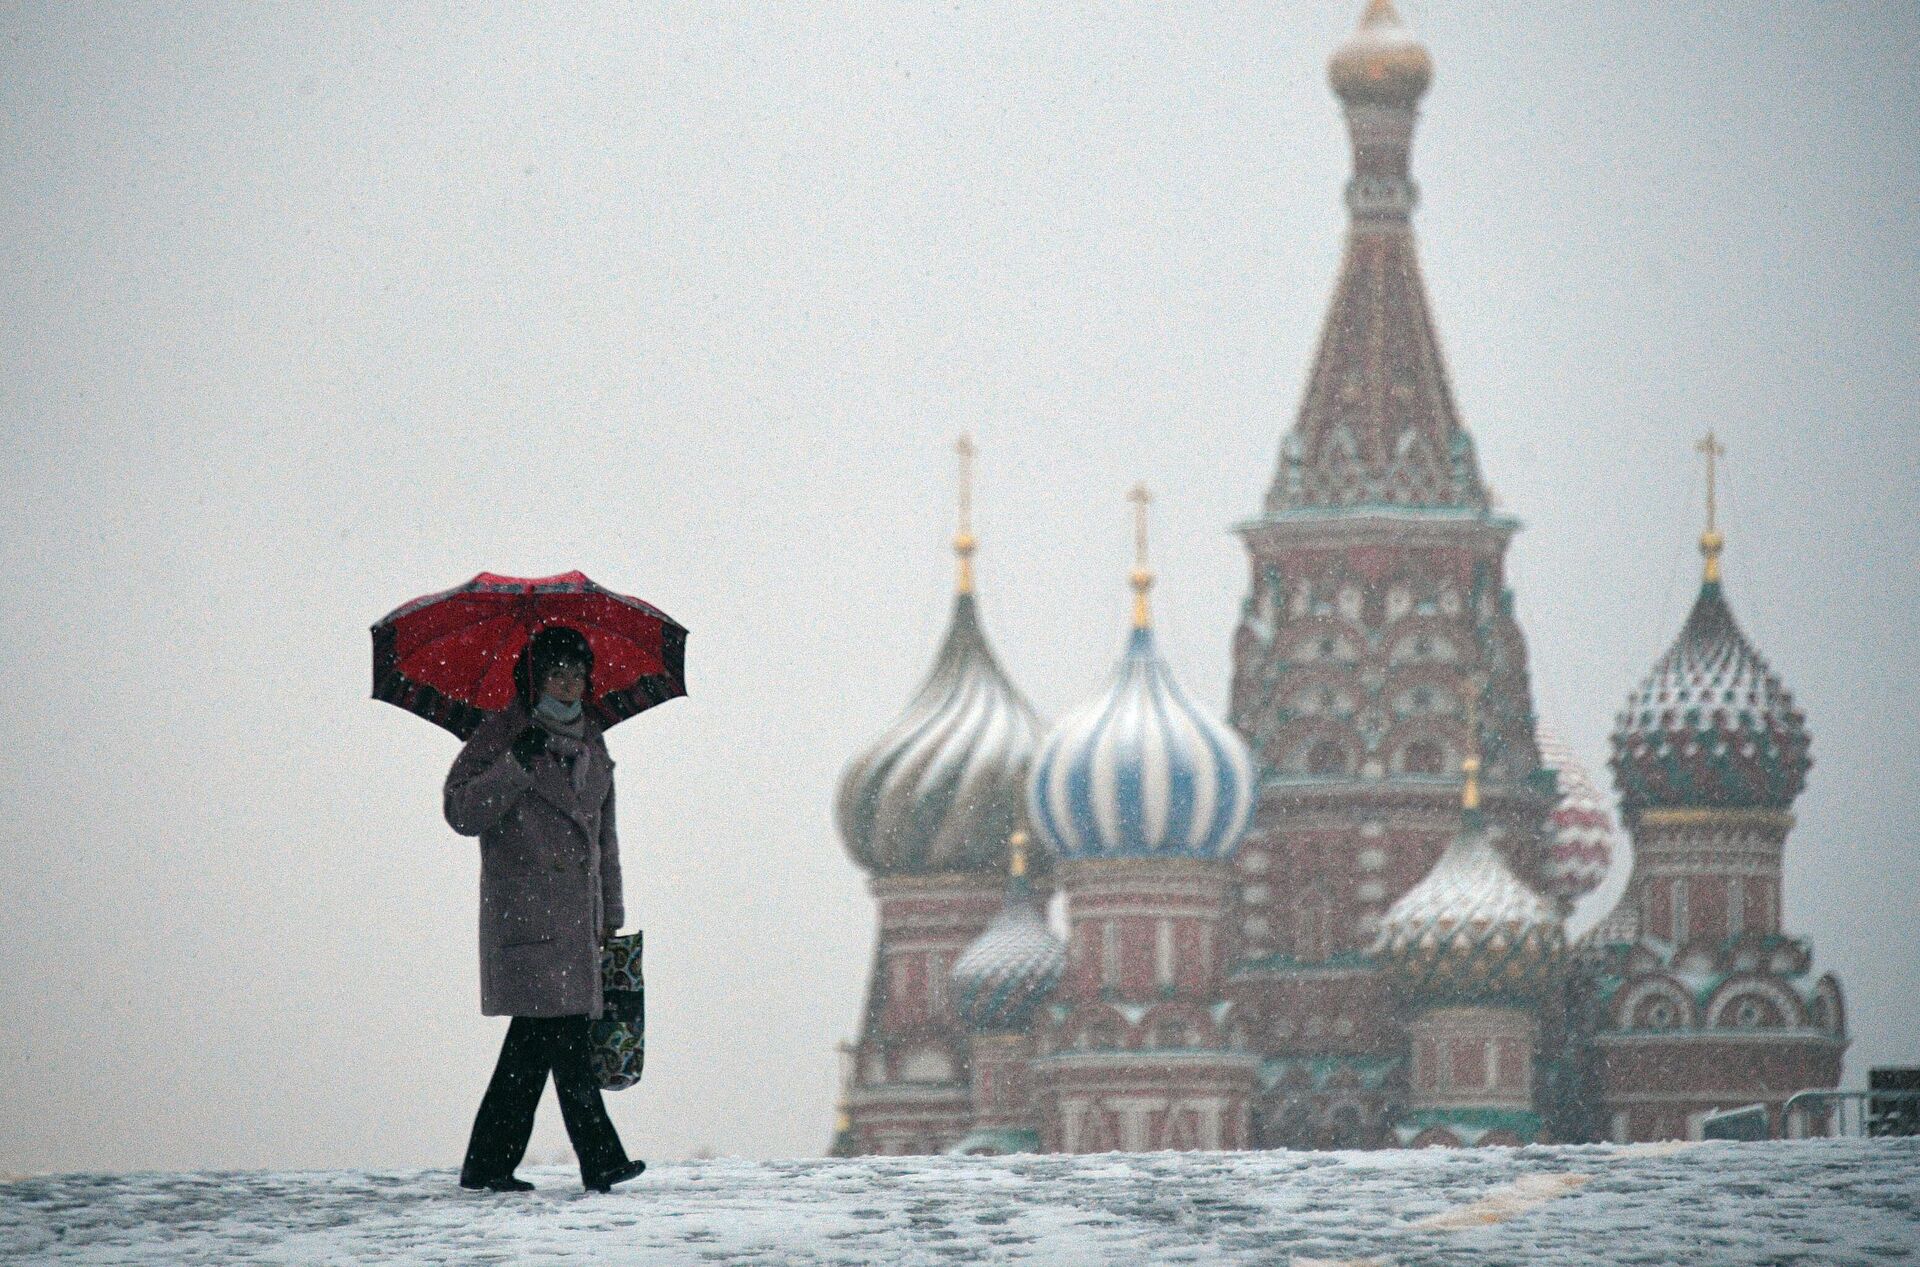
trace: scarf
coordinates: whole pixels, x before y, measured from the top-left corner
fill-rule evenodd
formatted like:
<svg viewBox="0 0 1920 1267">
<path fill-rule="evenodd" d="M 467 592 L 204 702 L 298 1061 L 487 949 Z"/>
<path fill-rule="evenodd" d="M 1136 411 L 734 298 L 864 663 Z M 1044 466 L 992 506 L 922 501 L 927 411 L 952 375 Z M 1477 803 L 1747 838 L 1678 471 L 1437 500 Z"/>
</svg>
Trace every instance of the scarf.
<svg viewBox="0 0 1920 1267">
<path fill-rule="evenodd" d="M 558 721 L 536 706 L 532 711 L 532 720 L 545 731 L 548 737 L 548 751 L 571 770 L 572 787 L 577 795 L 585 792 L 589 763 L 586 758 L 587 746 L 585 742 L 585 715 L 583 710 L 570 721 Z"/>
</svg>

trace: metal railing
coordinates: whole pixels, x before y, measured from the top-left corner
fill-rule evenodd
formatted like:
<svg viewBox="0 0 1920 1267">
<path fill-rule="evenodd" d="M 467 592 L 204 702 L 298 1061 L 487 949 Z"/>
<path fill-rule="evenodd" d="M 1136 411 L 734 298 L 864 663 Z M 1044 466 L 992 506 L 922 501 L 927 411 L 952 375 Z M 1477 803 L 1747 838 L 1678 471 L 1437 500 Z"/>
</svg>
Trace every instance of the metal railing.
<svg viewBox="0 0 1920 1267">
<path fill-rule="evenodd" d="M 1771 1138 L 1768 1110 L 1764 1104 L 1753 1104 L 1741 1108 L 1708 1114 L 1701 1123 L 1701 1138 L 1707 1140 L 1764 1141 Z"/>
<path fill-rule="evenodd" d="M 1920 1090 L 1806 1090 L 1789 1097 L 1782 1112 L 1783 1134 L 1785 1138 L 1808 1138 L 1850 1136 L 1877 1137 L 1920 1135 Z"/>
</svg>

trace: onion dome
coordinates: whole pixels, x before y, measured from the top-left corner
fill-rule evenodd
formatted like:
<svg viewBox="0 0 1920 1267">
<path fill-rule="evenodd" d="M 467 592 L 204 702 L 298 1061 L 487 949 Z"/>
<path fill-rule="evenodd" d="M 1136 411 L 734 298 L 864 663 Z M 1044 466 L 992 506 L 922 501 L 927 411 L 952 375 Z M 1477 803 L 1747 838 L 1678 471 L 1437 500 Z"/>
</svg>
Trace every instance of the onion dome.
<svg viewBox="0 0 1920 1267">
<path fill-rule="evenodd" d="M 933 669 L 898 720 L 875 744 L 848 764 L 840 780 L 836 819 L 850 855 L 868 872 L 882 876 L 1004 871 L 1006 841 L 1023 820 L 1025 778 L 1041 729 L 1035 712 L 999 667 L 980 624 L 972 584 L 973 538 L 967 529 L 964 490 L 962 530 L 954 545 L 959 559 L 959 584 L 950 623 Z M 962 458 L 971 457 L 971 448 L 962 440 Z"/>
<path fill-rule="evenodd" d="M 1413 106 L 1431 83 L 1433 64 L 1429 53 L 1404 24 L 1389 0 L 1370 0 L 1354 33 L 1336 50 L 1329 63 L 1329 80 L 1335 92 L 1345 101 L 1388 105 Z"/>
<path fill-rule="evenodd" d="M 1535 997 L 1565 957 L 1565 931 L 1551 904 L 1521 881 L 1502 858 L 1478 811 L 1478 757 L 1468 757 L 1464 828 L 1438 859 L 1431 871 L 1387 911 L 1372 951 L 1390 971 L 1399 990 L 1424 1001 L 1522 1001 Z"/>
<path fill-rule="evenodd" d="M 1029 814 L 1036 828 L 1059 857 L 1067 859 L 1174 857 L 1213 859 L 1230 856 L 1244 834 L 1254 806 L 1254 777 L 1247 746 L 1230 728 L 1198 707 L 1178 684 L 1155 647 L 1146 597 L 1153 578 L 1145 568 L 1145 489 L 1135 489 L 1139 562 L 1131 578 L 1135 594 L 1135 624 L 1125 653 L 1106 692 L 1062 720 L 1042 741 L 1029 784 Z"/>
<path fill-rule="evenodd" d="M 1611 765 L 1626 812 L 1650 808 L 1787 808 L 1802 790 L 1810 763 L 1810 735 L 1790 693 L 1741 632 L 1725 600 L 1719 574 L 1720 535 L 1710 529 L 1701 542 L 1707 561 L 1707 576 L 1680 635 L 1629 698 L 1613 732 Z"/>
<path fill-rule="evenodd" d="M 1015 831 L 1010 843 L 1010 878 L 1004 908 L 954 962 L 951 975 L 956 1011 L 964 1023 L 979 1032 L 1016 1032 L 1028 1029 L 1035 1013 L 1060 980 L 1066 964 L 1065 946 L 1047 925 L 1027 880 L 1027 839 L 1025 831 Z"/>
<path fill-rule="evenodd" d="M 1611 866 L 1616 840 L 1607 806 L 1586 770 L 1559 736 L 1542 727 L 1535 732 L 1543 766 L 1556 774 L 1558 798 L 1550 817 L 1551 836 L 1543 872 L 1548 896 L 1572 902 L 1600 886 Z"/>
</svg>

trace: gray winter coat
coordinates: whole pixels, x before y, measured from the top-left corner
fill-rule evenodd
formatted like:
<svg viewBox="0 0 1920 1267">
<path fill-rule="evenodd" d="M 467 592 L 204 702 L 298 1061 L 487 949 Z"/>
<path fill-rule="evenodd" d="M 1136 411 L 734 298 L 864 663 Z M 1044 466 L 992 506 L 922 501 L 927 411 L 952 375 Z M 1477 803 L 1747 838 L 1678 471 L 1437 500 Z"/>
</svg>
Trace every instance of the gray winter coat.
<svg viewBox="0 0 1920 1267">
<path fill-rule="evenodd" d="M 612 762 L 599 727 L 587 720 L 582 758 L 590 762 L 583 795 L 576 795 L 568 770 L 546 752 L 534 760 L 531 774 L 521 768 L 510 751 L 514 739 L 531 723 L 527 709 L 517 702 L 489 717 L 466 744 L 449 773 L 444 790 L 445 817 L 456 832 L 481 838 L 479 937 L 481 998 L 483 1014 L 540 1017 L 575 1015 L 599 1016 L 603 1012 L 598 958 L 601 936 L 624 923 L 621 873 L 616 836 Z"/>
</svg>

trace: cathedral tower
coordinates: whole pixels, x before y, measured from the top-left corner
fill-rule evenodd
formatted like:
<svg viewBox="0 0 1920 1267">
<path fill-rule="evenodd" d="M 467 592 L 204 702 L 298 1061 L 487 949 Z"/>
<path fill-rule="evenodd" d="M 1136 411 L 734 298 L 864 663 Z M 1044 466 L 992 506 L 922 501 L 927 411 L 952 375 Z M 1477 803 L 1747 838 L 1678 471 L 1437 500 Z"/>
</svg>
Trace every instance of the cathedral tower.
<svg viewBox="0 0 1920 1267">
<path fill-rule="evenodd" d="M 1837 1086 L 1846 1042 L 1843 998 L 1833 975 L 1814 976 L 1810 945 L 1783 932 L 1782 858 L 1795 802 L 1811 765 L 1809 731 L 1789 692 L 1740 630 L 1726 601 L 1719 563 L 1724 540 L 1715 523 L 1714 461 L 1723 452 L 1710 433 L 1701 444 L 1708 468 L 1707 529 L 1700 542 L 1705 561 L 1702 588 L 1676 641 L 1628 699 L 1613 735 L 1612 767 L 1635 852 L 1630 879 L 1617 909 L 1582 941 L 1597 1038 L 1596 1082 L 1605 1117 L 1593 1129 L 1618 1141 L 1697 1137 L 1700 1119 L 1713 1109 L 1765 1103 L 1776 1135 L 1808 1125 L 1779 1120 L 1786 1099 L 1796 1090 Z"/>
<path fill-rule="evenodd" d="M 1248 1148 L 1250 1107 L 1258 1063 L 1231 1008 L 1221 1003 L 1222 921 L 1231 858 L 1252 810 L 1253 774 L 1244 745 L 1225 725 L 1194 704 L 1175 680 L 1153 641 L 1145 550 L 1145 489 L 1135 489 L 1137 545 L 1134 629 L 1108 690 L 1062 720 L 1046 737 L 1033 764 L 1028 805 L 1035 827 L 1060 860 L 1070 929 L 1067 970 L 1041 1032 L 1033 1072 L 1040 1099 L 1042 1144 L 1048 1152 Z"/>
<path fill-rule="evenodd" d="M 836 1130 L 838 1153 L 939 1153 L 957 1143 L 971 1126 L 969 1036 L 947 989 L 956 960 L 1001 909 L 1009 838 L 1023 820 L 1025 775 L 1040 731 L 1036 715 L 995 659 L 979 621 L 973 581 L 970 511 L 971 444 L 963 438 L 957 591 L 947 632 L 932 670 L 899 719 L 871 748 L 848 764 L 841 781 L 835 816 L 850 855 L 868 873 L 879 908 L 878 937 L 860 1035 L 854 1046 L 841 1101 L 847 1122 Z M 1050 890 L 1043 875 L 1030 878 L 1041 904 Z"/>
<path fill-rule="evenodd" d="M 1224 990 L 1248 1018 L 1266 1059 L 1254 1141 L 1261 1146 L 1362 1146 L 1389 1142 L 1388 1111 L 1405 1086 L 1407 1035 L 1368 948 L 1388 907 L 1429 872 L 1458 829 L 1455 774 L 1467 752 L 1466 717 L 1472 702 L 1483 720 L 1483 810 L 1516 877 L 1539 888 L 1553 780 L 1540 771 L 1523 640 L 1504 578 L 1504 554 L 1518 523 L 1492 511 L 1468 434 L 1458 418 L 1423 290 L 1410 219 L 1417 198 L 1409 159 L 1418 104 L 1432 77 L 1432 60 L 1386 0 L 1370 0 L 1357 31 L 1334 53 L 1329 72 L 1353 142 L 1345 255 L 1303 399 L 1260 516 L 1239 526 L 1250 555 L 1250 586 L 1235 639 L 1231 721 L 1253 750 L 1261 788 L 1253 829 L 1237 860 L 1227 933 L 1238 963 Z"/>
<path fill-rule="evenodd" d="M 1028 877 L 1028 833 L 1017 829 L 1010 842 L 1010 873 L 1002 912 L 956 961 L 952 982 L 959 1015 L 972 1032 L 971 1065 L 972 1130 L 953 1150 L 968 1154 L 1002 1154 L 1040 1150 L 1039 1114 L 1032 1092 L 1029 1064 L 1033 1053 L 1032 1033 L 1037 1013 L 1063 974 L 1066 948 L 1047 925 L 1044 909 L 1036 903 Z"/>
<path fill-rule="evenodd" d="M 1412 1146 L 1515 1145 L 1542 1141 L 1545 1122 L 1537 1109 L 1535 1055 L 1541 1036 L 1538 1013 L 1555 1004 L 1565 946 L 1564 930 L 1553 906 L 1514 876 L 1492 840 L 1480 808 L 1477 752 L 1463 760 L 1462 827 L 1430 873 L 1389 908 L 1373 951 L 1387 971 L 1408 1020 L 1411 1063 L 1406 1108 L 1393 1124 L 1398 1141 Z"/>
</svg>

